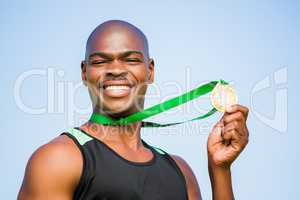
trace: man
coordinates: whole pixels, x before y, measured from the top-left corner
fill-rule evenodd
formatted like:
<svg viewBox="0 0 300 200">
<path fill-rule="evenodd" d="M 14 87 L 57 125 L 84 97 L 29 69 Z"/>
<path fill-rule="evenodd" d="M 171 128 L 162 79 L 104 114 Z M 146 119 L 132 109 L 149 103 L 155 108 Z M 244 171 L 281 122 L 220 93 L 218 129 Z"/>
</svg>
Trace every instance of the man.
<svg viewBox="0 0 300 200">
<path fill-rule="evenodd" d="M 140 136 L 141 122 L 135 123 L 125 126 L 106 126 L 89 121 L 76 129 L 71 129 L 68 133 L 64 133 L 38 149 L 29 160 L 22 185 L 18 196 L 18 200 L 60 200 L 81 199 L 114 200 L 129 199 L 156 200 L 160 199 L 169 200 L 201 200 L 200 190 L 196 179 L 190 167 L 181 157 L 169 154 L 161 150 L 148 145 Z M 152 83 L 154 78 L 154 61 L 149 56 L 147 39 L 143 33 L 136 27 L 126 22 L 114 20 L 99 25 L 91 34 L 87 42 L 85 59 L 82 63 L 82 80 L 88 88 L 93 107 L 93 112 L 115 119 L 129 115 L 143 109 L 145 95 L 148 83 Z M 230 170 L 230 166 L 246 145 L 248 141 L 248 131 L 246 125 L 248 109 L 240 105 L 234 105 L 228 109 L 222 118 L 215 126 L 209 136 L 207 144 L 208 156 L 208 165 L 214 200 L 229 200 L 233 199 Z"/>
</svg>

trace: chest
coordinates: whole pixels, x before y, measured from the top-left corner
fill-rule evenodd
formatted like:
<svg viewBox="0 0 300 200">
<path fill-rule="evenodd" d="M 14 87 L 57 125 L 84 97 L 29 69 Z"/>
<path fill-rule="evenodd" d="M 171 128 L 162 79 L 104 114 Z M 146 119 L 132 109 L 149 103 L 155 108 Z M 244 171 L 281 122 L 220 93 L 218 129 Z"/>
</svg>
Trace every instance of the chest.
<svg viewBox="0 0 300 200">
<path fill-rule="evenodd" d="M 169 163 L 162 159 L 157 158 L 155 162 L 150 165 L 142 166 L 124 162 L 124 161 L 118 158 L 111 158 L 107 159 L 103 158 L 96 161 L 89 179 L 90 180 L 89 184 L 88 193 L 93 194 L 94 198 L 92 199 L 103 200 L 179 200 L 186 200 L 185 191 L 185 184 L 180 174 Z"/>
</svg>

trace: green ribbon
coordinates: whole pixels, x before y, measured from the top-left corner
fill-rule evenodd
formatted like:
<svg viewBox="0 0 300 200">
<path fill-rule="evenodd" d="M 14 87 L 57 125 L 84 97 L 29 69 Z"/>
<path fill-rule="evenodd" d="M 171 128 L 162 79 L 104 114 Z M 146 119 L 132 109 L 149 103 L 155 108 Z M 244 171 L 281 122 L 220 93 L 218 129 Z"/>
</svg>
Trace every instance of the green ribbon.
<svg viewBox="0 0 300 200">
<path fill-rule="evenodd" d="M 217 111 L 214 107 L 211 110 L 204 114 L 192 119 L 184 121 L 172 123 L 163 124 L 151 122 L 146 122 L 141 120 L 143 120 L 173 108 L 186 103 L 210 92 L 213 90 L 217 83 L 229 84 L 223 80 L 218 81 L 212 81 L 196 88 L 179 96 L 170 99 L 139 112 L 137 112 L 124 118 L 121 118 L 117 120 L 114 120 L 106 116 L 97 113 L 93 113 L 90 119 L 91 122 L 93 122 L 104 125 L 117 126 L 124 126 L 136 122 L 142 121 L 142 125 L 142 127 L 164 127 L 181 124 L 186 122 L 198 120 L 206 118 L 213 114 Z"/>
</svg>

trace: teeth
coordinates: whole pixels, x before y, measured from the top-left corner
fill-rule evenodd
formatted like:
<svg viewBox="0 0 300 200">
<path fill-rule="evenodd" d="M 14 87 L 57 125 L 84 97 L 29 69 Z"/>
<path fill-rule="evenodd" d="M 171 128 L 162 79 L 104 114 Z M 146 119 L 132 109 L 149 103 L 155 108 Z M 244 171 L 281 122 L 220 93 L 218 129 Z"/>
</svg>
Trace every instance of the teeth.
<svg viewBox="0 0 300 200">
<path fill-rule="evenodd" d="M 104 89 L 109 90 L 126 90 L 130 89 L 129 86 L 108 86 Z"/>
</svg>

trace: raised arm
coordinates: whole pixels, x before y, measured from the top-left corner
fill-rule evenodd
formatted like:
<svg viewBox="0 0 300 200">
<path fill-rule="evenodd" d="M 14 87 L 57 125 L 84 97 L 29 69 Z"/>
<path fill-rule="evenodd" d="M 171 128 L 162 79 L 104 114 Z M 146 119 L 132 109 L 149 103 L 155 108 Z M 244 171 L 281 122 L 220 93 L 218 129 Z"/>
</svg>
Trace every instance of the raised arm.
<svg viewBox="0 0 300 200">
<path fill-rule="evenodd" d="M 80 178 L 82 167 L 82 159 L 80 151 L 76 147 L 66 136 L 60 136 L 51 142 L 39 148 L 30 158 L 27 165 L 23 182 L 18 195 L 18 200 L 72 200 L 74 190 Z"/>
<path fill-rule="evenodd" d="M 219 122 L 214 127 L 209 136 L 207 144 L 208 160 L 208 167 L 211 183 L 213 200 L 233 200 L 234 196 L 232 187 L 231 174 L 231 165 L 248 143 L 248 139 L 249 133 L 246 125 L 246 121 L 248 113 L 248 109 L 244 106 L 236 105 L 232 107 L 232 109 L 227 111 Z M 184 175 L 186 180 L 189 200 L 201 200 L 200 190 L 194 174 L 188 164 L 183 159 L 178 156 L 172 155 L 172 157 L 180 168 Z"/>
<path fill-rule="evenodd" d="M 248 139 L 249 133 L 246 124 L 248 114 L 248 110 L 246 107 L 239 105 L 235 105 L 230 108 L 227 111 L 219 122 L 215 126 L 209 136 L 207 144 L 208 156 L 208 165 L 212 188 L 213 196 L 213 200 L 230 200 L 234 199 L 231 180 L 231 174 L 230 167 L 233 162 L 239 155 L 243 150 L 248 143 Z"/>
</svg>

